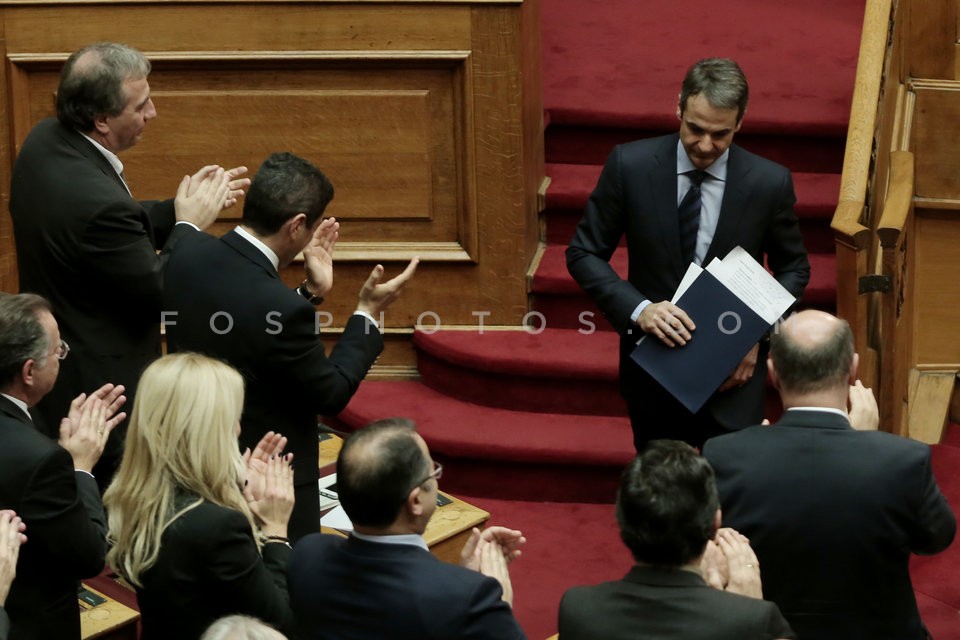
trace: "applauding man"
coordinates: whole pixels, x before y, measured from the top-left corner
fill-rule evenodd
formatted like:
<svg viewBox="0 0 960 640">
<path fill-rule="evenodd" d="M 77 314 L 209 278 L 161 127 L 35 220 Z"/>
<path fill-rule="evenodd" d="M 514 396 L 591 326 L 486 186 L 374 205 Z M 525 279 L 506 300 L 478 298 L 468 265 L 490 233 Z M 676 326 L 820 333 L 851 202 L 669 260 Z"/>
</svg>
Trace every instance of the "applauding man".
<svg viewBox="0 0 960 640">
<path fill-rule="evenodd" d="M 112 429 L 126 416 L 116 412 L 125 401 L 122 386 L 105 385 L 93 394 L 75 397 L 66 416 L 60 423 L 60 446 L 35 430 L 29 410 L 55 385 L 61 361 L 70 349 L 62 339 L 48 303 L 38 296 L 0 294 L 0 433 L 0 509 L 13 509 L 28 527 L 29 542 L 22 547 L 17 564 L 17 576 L 5 605 L 11 621 L 12 638 L 80 638 L 80 621 L 76 592 L 79 579 L 97 575 L 104 567 L 106 521 L 95 478 L 91 475 Z"/>
<path fill-rule="evenodd" d="M 333 251 L 340 231 L 335 219 L 322 220 L 322 214 L 333 197 L 333 188 L 328 178 L 308 161 L 289 153 L 274 153 L 259 168 L 245 200 L 241 225 L 218 239 L 202 233 L 185 238 L 167 266 L 164 296 L 164 318 L 170 349 L 196 351 L 227 361 L 244 375 L 246 392 L 240 439 L 242 447 L 254 447 L 265 433 L 274 429 L 289 438 L 289 449 L 293 454 L 297 497 L 289 532 L 292 540 L 319 530 L 317 414 L 336 415 L 345 407 L 384 346 L 377 320 L 414 274 L 418 260 L 414 259 L 400 275 L 382 284 L 383 266 L 377 265 L 360 291 L 358 303 L 334 349 L 327 356 L 318 334 L 319 324 L 316 307 L 333 286 Z M 285 285 L 278 272 L 303 252 L 306 279 L 296 290 Z"/>
<path fill-rule="evenodd" d="M 323 638 L 418 640 L 425 638 L 469 638 L 479 640 L 517 640 L 525 638 L 512 613 L 512 590 L 507 563 L 517 557 L 525 540 L 519 531 L 498 527 L 474 531 L 461 553 L 461 566 L 444 563 L 430 553 L 422 536 L 435 509 L 442 467 L 432 461 L 427 445 L 406 419 L 390 419 L 378 421 L 358 431 L 345 442 L 337 462 L 338 493 L 343 507 L 355 527 L 349 539 L 318 533 L 305 538 L 295 547 L 288 574 L 288 587 L 300 637 L 305 640 Z"/>
</svg>

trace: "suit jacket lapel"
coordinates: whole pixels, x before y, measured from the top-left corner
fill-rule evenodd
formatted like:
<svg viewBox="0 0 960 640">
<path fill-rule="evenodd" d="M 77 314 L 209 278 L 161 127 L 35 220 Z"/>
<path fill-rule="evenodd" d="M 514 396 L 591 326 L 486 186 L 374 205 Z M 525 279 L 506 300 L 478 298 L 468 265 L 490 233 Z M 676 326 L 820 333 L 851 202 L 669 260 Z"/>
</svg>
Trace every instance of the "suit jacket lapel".
<svg viewBox="0 0 960 640">
<path fill-rule="evenodd" d="M 666 252 L 671 256 L 677 282 L 683 277 L 687 266 L 684 262 L 681 251 L 679 235 L 677 177 L 677 150 L 679 134 L 665 137 L 663 143 L 654 155 L 655 165 L 649 175 L 650 187 L 649 191 L 653 196 L 653 208 L 658 218 L 661 229 L 660 237 L 666 248 Z"/>
<path fill-rule="evenodd" d="M 260 267 L 273 278 L 279 279 L 279 274 L 270 261 L 260 250 L 239 234 L 234 229 L 221 237 L 221 241 L 232 249 Z"/>
<path fill-rule="evenodd" d="M 717 227 L 703 262 L 704 267 L 715 257 L 722 258 L 735 246 L 735 238 L 739 237 L 738 230 L 749 191 L 748 182 L 748 175 L 751 170 L 751 166 L 744 162 L 745 158 L 737 146 L 731 144 L 727 170 L 727 177 Z"/>
</svg>

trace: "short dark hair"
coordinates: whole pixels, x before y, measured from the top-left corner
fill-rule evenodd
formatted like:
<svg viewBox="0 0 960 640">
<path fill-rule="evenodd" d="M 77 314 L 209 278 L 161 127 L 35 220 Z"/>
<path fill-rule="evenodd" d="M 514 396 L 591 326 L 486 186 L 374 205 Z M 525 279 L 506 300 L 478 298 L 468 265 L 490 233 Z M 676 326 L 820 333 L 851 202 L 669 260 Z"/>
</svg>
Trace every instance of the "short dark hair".
<svg viewBox="0 0 960 640">
<path fill-rule="evenodd" d="M 719 503 L 713 471 L 708 462 L 689 445 L 683 442 L 671 440 L 653 440 L 626 468 L 622 474 L 617 498 L 616 513 L 622 539 L 637 561 L 657 566 L 679 567 L 702 555 L 707 543 L 715 535 L 715 518 Z"/>
<path fill-rule="evenodd" d="M 847 320 L 838 319 L 836 332 L 820 344 L 812 346 L 805 346 L 792 339 L 787 331 L 774 331 L 771 336 L 770 345 L 770 357 L 773 362 L 778 382 L 782 389 L 793 392 L 804 393 L 823 390 L 839 385 L 847 385 L 855 349 L 854 336 Z"/>
<path fill-rule="evenodd" d="M 689 69 L 682 84 L 679 102 L 681 114 L 686 110 L 687 101 L 690 96 L 703 94 L 711 106 L 720 109 L 738 109 L 737 122 L 741 122 L 747 106 L 749 95 L 748 83 L 740 67 L 735 61 L 725 58 L 710 58 L 700 60 Z"/>
<path fill-rule="evenodd" d="M 291 153 L 284 152 L 271 154 L 262 164 L 254 177 L 245 197 L 243 212 L 243 223 L 259 234 L 267 236 L 278 232 L 285 222 L 299 213 L 305 213 L 307 225 L 312 227 L 321 216 L 334 195 L 334 188 L 328 178 L 310 162 Z"/>
<path fill-rule="evenodd" d="M 429 461 L 415 439 L 415 423 L 405 418 L 390 418 L 374 422 L 354 433 L 345 442 L 337 459 L 337 491 L 342 506 L 353 523 L 363 526 L 378 527 L 388 526 L 396 520 L 411 491 L 419 480 L 429 473 Z"/>
<path fill-rule="evenodd" d="M 143 54 L 135 49 L 119 43 L 100 42 L 89 45 L 73 53 L 62 68 L 56 99 L 57 117 L 63 125 L 85 133 L 92 131 L 95 127 L 94 122 L 97 116 L 104 115 L 114 116 L 122 112 L 129 98 L 124 90 L 123 85 L 126 80 L 146 78 L 151 70 L 151 64 Z M 77 63 L 86 56 L 85 61 Z"/>
<path fill-rule="evenodd" d="M 0 388 L 6 388 L 15 380 L 25 362 L 30 359 L 39 360 L 47 355 L 50 350 L 49 338 L 46 331 L 39 321 L 40 312 L 51 312 L 51 308 L 46 299 L 34 294 L 16 294 L 0 293 Z"/>
</svg>

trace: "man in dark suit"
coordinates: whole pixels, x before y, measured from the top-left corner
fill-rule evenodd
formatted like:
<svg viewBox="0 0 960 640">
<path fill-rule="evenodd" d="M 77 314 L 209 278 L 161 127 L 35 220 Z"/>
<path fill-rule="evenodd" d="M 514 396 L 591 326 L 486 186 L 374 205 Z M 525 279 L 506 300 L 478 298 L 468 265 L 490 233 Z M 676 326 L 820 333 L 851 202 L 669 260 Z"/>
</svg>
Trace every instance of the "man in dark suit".
<svg viewBox="0 0 960 640">
<path fill-rule="evenodd" d="M 731 59 L 706 59 L 695 64 L 684 78 L 677 110 L 680 133 L 617 146 L 610 155 L 567 252 L 567 269 L 621 335 L 620 386 L 629 411 L 637 452 L 652 438 L 677 438 L 699 447 L 707 437 L 761 421 L 766 375 L 761 345 L 755 345 L 702 409 L 694 415 L 628 357 L 637 341 L 645 334 L 672 347 L 681 347 L 696 336 L 694 320 L 670 301 L 691 261 L 706 266 L 713 258 L 722 258 L 738 244 L 760 263 L 765 261 L 779 282 L 799 299 L 809 279 L 809 265 L 793 207 L 795 198 L 790 171 L 732 144 L 747 107 L 748 86 L 741 70 Z M 608 262 L 625 234 L 630 273 L 623 281 Z"/>
<path fill-rule="evenodd" d="M 307 161 L 286 152 L 267 157 L 254 178 L 245 201 L 242 224 L 219 239 L 201 233 L 185 238 L 167 266 L 163 308 L 170 350 L 193 350 L 227 361 L 241 372 L 247 382 L 240 444 L 252 450 L 267 431 L 278 431 L 288 438 L 288 450 L 294 454 L 296 504 L 289 528 L 291 540 L 319 530 L 317 414 L 335 415 L 343 409 L 382 350 L 383 342 L 377 320 L 414 274 L 418 260 L 414 258 L 403 273 L 382 285 L 383 266 L 377 265 L 360 291 L 358 306 L 328 357 L 319 338 L 320 317 L 315 308 L 333 284 L 332 254 L 340 227 L 334 218 L 321 221 L 323 211 L 333 196 L 333 187 L 325 175 Z M 278 272 L 303 251 L 306 278 L 297 290 L 286 287 Z"/>
<path fill-rule="evenodd" d="M 849 324 L 820 311 L 804 311 L 789 318 L 771 338 L 769 370 L 787 411 L 773 427 L 757 426 L 708 441 L 703 452 L 715 469 L 725 521 L 748 535 L 760 561 L 766 597 L 777 603 L 801 639 L 818 640 L 869 638 L 873 640 L 920 640 L 927 637 L 917 607 L 909 576 L 909 554 L 942 552 L 954 538 L 957 523 L 932 474 L 929 446 L 887 433 L 861 429 L 876 429 L 879 420 L 873 394 L 856 380 L 858 361 Z"/>
<path fill-rule="evenodd" d="M 29 539 L 19 553 L 15 579 L 5 605 L 11 621 L 11 640 L 74 640 L 81 636 L 77 595 L 78 579 L 97 575 L 104 568 L 106 520 L 92 471 L 114 426 L 126 416 L 122 413 L 113 415 L 125 400 L 121 386 L 106 385 L 91 395 L 76 397 L 60 426 L 59 444 L 35 430 L 28 409 L 37 403 L 55 384 L 60 364 L 69 349 L 60 334 L 49 304 L 39 296 L 0 294 L 0 509 L 14 510 L 26 525 Z"/>
<path fill-rule="evenodd" d="M 673 440 L 652 441 L 623 472 L 617 499 L 617 517 L 622 539 L 635 557 L 636 564 L 622 580 L 569 589 L 563 596 L 559 610 L 559 635 L 562 640 L 623 640 L 648 637 L 663 640 L 766 640 L 795 637 L 775 604 L 763 600 L 758 566 L 748 540 L 732 529 L 719 529 L 720 517 L 714 474 L 707 462 L 685 443 Z"/>
<path fill-rule="evenodd" d="M 160 354 L 160 294 L 164 262 L 180 238 L 210 224 L 222 207 L 231 206 L 249 181 L 238 177 L 247 170 L 242 167 L 226 172 L 212 165 L 181 181 L 175 199 L 160 201 L 135 201 L 123 177 L 123 165 L 116 155 L 138 143 L 148 121 L 156 116 L 147 79 L 151 64 L 140 52 L 119 44 L 97 43 L 73 53 L 63 68 L 57 93 L 57 118 L 40 121 L 24 141 L 12 173 L 10 209 L 14 226 L 21 291 L 37 293 L 47 298 L 66 339 L 73 347 L 73 358 L 64 362 L 58 386 L 38 405 L 40 428 L 56 439 L 59 422 L 77 393 L 111 382 L 125 385 L 131 402 L 142 369 Z M 125 425 L 115 431 L 97 468 L 98 483 L 105 488 L 120 461 Z"/>
<path fill-rule="evenodd" d="M 337 461 L 337 488 L 341 503 L 355 528 L 348 539 L 326 534 L 313 534 L 297 543 L 289 566 L 288 581 L 291 603 L 301 639 L 404 640 L 467 638 L 478 640 L 515 640 L 525 638 L 511 611 L 512 591 L 507 563 L 520 554 L 519 547 L 526 541 L 518 531 L 492 526 L 482 533 L 475 528 L 461 554 L 461 566 L 444 563 L 430 553 L 422 535 L 435 510 L 441 466 L 432 461 L 426 442 L 414 431 L 411 421 L 393 418 L 374 423 L 353 434 L 343 445 Z"/>
</svg>

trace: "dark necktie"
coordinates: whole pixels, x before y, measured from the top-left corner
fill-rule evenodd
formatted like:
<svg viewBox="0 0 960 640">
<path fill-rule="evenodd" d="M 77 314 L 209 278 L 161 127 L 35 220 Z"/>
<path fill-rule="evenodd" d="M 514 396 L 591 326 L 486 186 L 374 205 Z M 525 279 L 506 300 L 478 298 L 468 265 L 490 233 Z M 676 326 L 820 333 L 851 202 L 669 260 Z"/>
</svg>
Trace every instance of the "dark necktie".
<svg viewBox="0 0 960 640">
<path fill-rule="evenodd" d="M 708 174 L 704 171 L 696 170 L 687 174 L 691 181 L 691 186 L 679 204 L 678 210 L 679 230 L 681 251 L 685 265 L 693 261 L 694 257 L 702 207 L 701 190 L 701 184 Z"/>
</svg>

